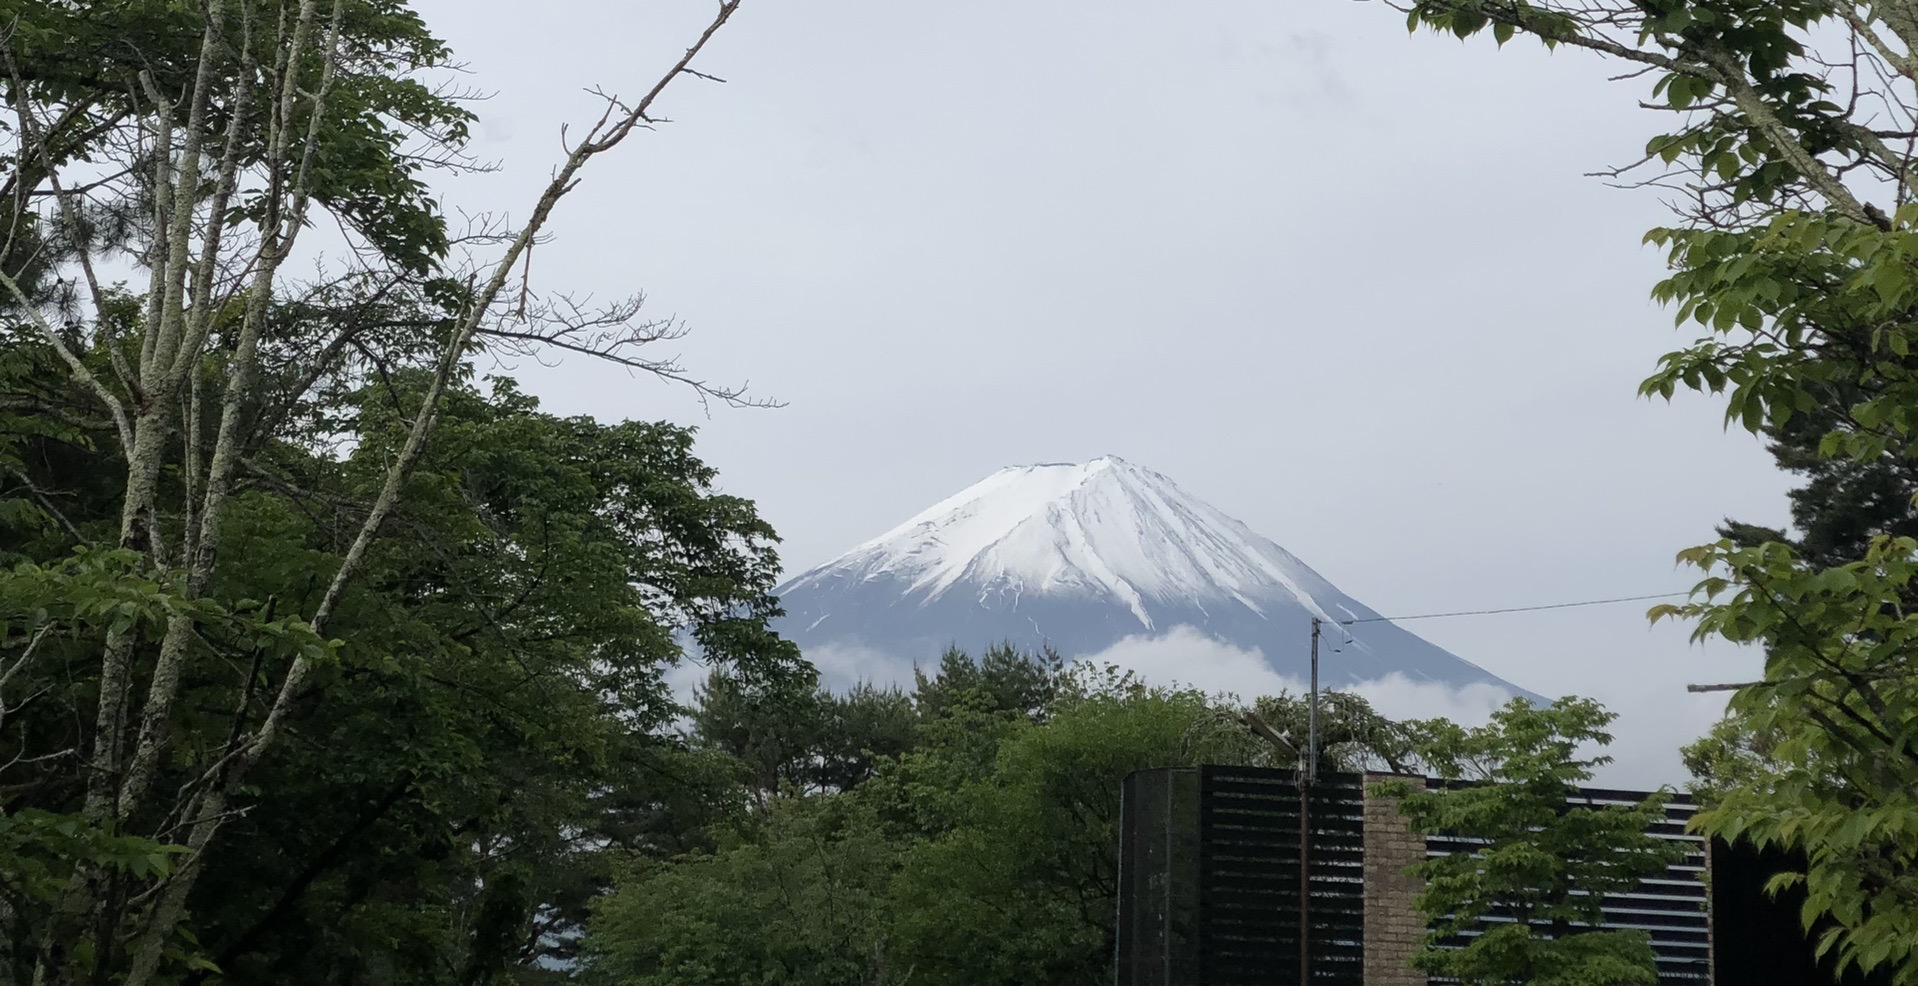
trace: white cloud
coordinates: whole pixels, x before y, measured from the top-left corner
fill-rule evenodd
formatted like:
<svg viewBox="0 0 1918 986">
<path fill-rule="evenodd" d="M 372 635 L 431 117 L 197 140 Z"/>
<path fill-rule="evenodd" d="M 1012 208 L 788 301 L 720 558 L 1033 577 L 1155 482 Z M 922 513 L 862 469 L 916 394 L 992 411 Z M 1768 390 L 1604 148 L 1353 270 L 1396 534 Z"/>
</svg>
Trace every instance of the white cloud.
<svg viewBox="0 0 1918 986">
<path fill-rule="evenodd" d="M 1435 682 L 1416 682 L 1396 673 L 1384 678 L 1358 684 L 1352 690 L 1364 696 L 1379 713 L 1393 719 L 1418 719 L 1445 718 L 1469 727 L 1487 722 L 1492 711 L 1510 701 L 1513 696 L 1505 690 L 1489 684 L 1477 683 L 1458 688 Z"/>
<path fill-rule="evenodd" d="M 858 683 L 893 684 L 909 688 L 912 683 L 912 665 L 895 654 L 852 644 L 833 643 L 807 648 L 803 656 L 818 669 L 821 686 L 840 692 Z"/>
<path fill-rule="evenodd" d="M 663 672 L 662 679 L 674 700 L 683 705 L 689 705 L 693 703 L 696 690 L 705 684 L 712 669 L 710 665 L 692 656 L 687 656 Z"/>
<path fill-rule="evenodd" d="M 1189 686 L 1214 695 L 1232 695 L 1245 699 L 1287 691 L 1299 694 L 1308 691 L 1307 683 L 1286 677 L 1273 670 L 1260 650 L 1237 647 L 1206 635 L 1190 626 L 1178 626 L 1163 634 L 1130 636 L 1105 650 L 1080 659 L 1083 663 L 1110 664 L 1133 671 L 1152 684 Z M 1509 700 L 1511 694 L 1492 685 L 1475 684 L 1459 690 L 1439 683 L 1418 683 L 1397 674 L 1361 684 L 1350 689 L 1364 695 L 1381 713 L 1396 718 L 1448 718 L 1468 725 L 1485 722 L 1491 710 Z"/>
<path fill-rule="evenodd" d="M 1598 770 L 1596 783 L 1631 789 L 1649 789 L 1664 783 L 1681 787 L 1687 778 L 1678 750 L 1706 731 L 1723 714 L 1724 696 L 1689 694 L 1672 688 L 1636 689 L 1620 684 L 1607 689 L 1595 681 L 1563 683 L 1604 703 L 1621 716 L 1611 727 L 1615 742 L 1606 751 L 1616 762 Z M 1306 692 L 1306 683 L 1276 673 L 1260 650 L 1237 647 L 1207 636 L 1192 627 L 1178 626 L 1163 634 L 1130 637 L 1073 663 L 1111 664 L 1134 672 L 1150 684 L 1195 688 L 1214 696 L 1233 696 L 1248 701 L 1262 695 Z M 1414 681 L 1396 674 L 1353 686 L 1382 714 L 1392 718 L 1444 718 L 1469 726 L 1486 723 L 1491 712 L 1511 698 L 1506 691 L 1484 683 L 1455 688 L 1443 684 Z M 819 670 L 821 685 L 839 692 L 861 681 L 912 687 L 912 665 L 896 655 L 855 645 L 829 645 L 809 649 L 805 655 Z M 709 670 L 701 663 L 687 661 L 666 673 L 667 682 L 680 701 L 688 701 Z"/>
<path fill-rule="evenodd" d="M 1273 671 L 1259 649 L 1242 649 L 1207 636 L 1188 626 L 1179 626 L 1162 635 L 1128 637 L 1106 649 L 1073 662 L 1100 666 L 1109 664 L 1133 671 L 1150 684 L 1193 687 L 1210 694 L 1231 694 L 1248 699 L 1285 690 L 1304 691 L 1303 686 L 1289 681 Z"/>
<path fill-rule="evenodd" d="M 1161 635 L 1130 637 L 1080 662 L 1113 665 L 1133 671 L 1150 684 L 1193 687 L 1213 695 L 1233 695 L 1246 700 L 1283 691 L 1305 693 L 1307 685 L 1274 672 L 1260 651 L 1235 647 L 1181 626 Z M 1609 706 L 1622 715 L 1611 727 L 1615 742 L 1605 751 L 1615 762 L 1597 771 L 1596 784 L 1648 790 L 1664 783 L 1680 787 L 1686 778 L 1678 750 L 1709 728 L 1723 712 L 1723 697 L 1663 691 L 1647 695 L 1626 707 Z M 1395 674 L 1352 687 L 1382 714 L 1392 718 L 1445 718 L 1469 727 L 1486 723 L 1492 711 L 1512 698 L 1505 690 L 1484 683 L 1457 688 L 1438 683 L 1414 681 Z"/>
<path fill-rule="evenodd" d="M 896 684 L 903 688 L 910 688 L 913 680 L 911 664 L 892 654 L 856 645 L 835 643 L 806 649 L 803 656 L 818 670 L 820 686 L 840 693 L 859 683 Z M 712 669 L 710 664 L 689 656 L 664 672 L 663 678 L 675 699 L 683 704 L 690 704 L 698 687 L 704 685 Z"/>
</svg>

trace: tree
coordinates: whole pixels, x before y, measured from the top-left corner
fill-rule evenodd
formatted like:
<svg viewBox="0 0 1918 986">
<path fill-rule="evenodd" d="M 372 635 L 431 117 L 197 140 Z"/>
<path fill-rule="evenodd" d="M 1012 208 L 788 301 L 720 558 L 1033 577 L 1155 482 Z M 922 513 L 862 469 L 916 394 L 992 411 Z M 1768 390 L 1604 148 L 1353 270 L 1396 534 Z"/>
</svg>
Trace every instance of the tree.
<svg viewBox="0 0 1918 986">
<path fill-rule="evenodd" d="M 1417 833 L 1465 839 L 1475 845 L 1416 865 L 1413 870 L 1426 881 L 1417 903 L 1431 925 L 1426 947 L 1413 961 L 1417 968 L 1473 986 L 1656 986 L 1658 976 L 1650 940 L 1643 931 L 1598 929 L 1605 896 L 1629 891 L 1642 879 L 1664 871 L 1678 856 L 1678 847 L 1648 833 L 1662 817 L 1667 791 L 1657 791 L 1636 807 L 1579 803 L 1578 789 L 1609 756 L 1580 757 L 1581 747 L 1611 742 L 1603 728 L 1616 717 L 1589 700 L 1564 697 L 1543 710 L 1519 698 L 1494 713 L 1487 726 L 1467 729 L 1441 719 L 1424 723 L 1420 755 L 1440 779 L 1455 783 L 1415 792 L 1403 781 L 1378 785 L 1379 794 L 1396 798 Z"/>
<path fill-rule="evenodd" d="M 1679 556 L 1704 571 L 1692 604 L 1654 609 L 1654 616 L 1695 618 L 1698 632 L 1765 648 L 1764 676 L 1735 688 L 1729 704 L 1736 728 L 1750 732 L 1757 784 L 1704 806 L 1694 822 L 1704 833 L 1807 854 L 1805 923 L 1835 922 L 1820 944 L 1846 966 L 1887 969 L 1905 986 L 1918 980 L 1918 750 L 1910 741 L 1910 711 L 1918 702 L 1907 619 L 1918 573 L 1906 481 L 1918 419 L 1918 264 L 1918 169 L 1911 134 L 1918 126 L 1918 22 L 1907 4 L 1836 0 L 1686 0 L 1573 2 L 1517 0 L 1419 0 L 1403 7 L 1412 24 L 1464 37 L 1489 31 L 1500 44 L 1518 35 L 1594 52 L 1649 80 L 1654 98 L 1679 117 L 1673 131 L 1650 140 L 1643 161 L 1616 173 L 1675 193 L 1679 223 L 1647 234 L 1667 251 L 1671 272 L 1652 294 L 1706 334 L 1666 359 L 1641 390 L 1669 398 L 1679 387 L 1726 395 L 1727 422 L 1782 440 L 1788 466 L 1808 472 L 1807 497 L 1830 497 L 1822 518 L 1805 517 L 1798 548 L 1749 528 Z"/>
<path fill-rule="evenodd" d="M 582 696 L 647 709 L 657 662 L 677 656 L 672 631 L 689 629 L 712 660 L 784 659 L 763 622 L 776 608 L 762 588 L 769 535 L 736 500 L 707 496 L 679 438 L 635 426 L 600 431 L 509 410 L 491 426 L 554 449 L 544 480 L 579 478 L 597 460 L 628 469 L 558 490 L 585 494 L 570 512 L 533 510 L 435 471 L 429 451 L 437 427 L 463 416 L 468 359 L 480 348 L 547 346 L 602 356 L 732 401 L 738 391 L 704 385 L 639 348 L 680 332 L 676 323 L 640 320 L 637 301 L 590 311 L 535 294 L 514 272 L 588 162 L 655 122 L 654 103 L 738 7 L 728 0 L 683 57 L 635 102 L 608 96 L 605 116 L 575 139 L 523 225 L 449 234 L 421 176 L 429 164 L 460 165 L 468 113 L 454 96 L 423 81 L 447 53 L 400 0 L 213 0 L 209 3 L 14 4 L 0 42 L 0 83 L 13 116 L 4 136 L 6 227 L 0 281 L 9 342 L 0 381 L 23 383 L 0 408 L 9 505 L 0 522 L 32 527 L 36 541 L 7 543 L 26 556 L 0 580 L 0 704 L 24 727 L 1 761 L 34 773 L 5 783 L 8 830 L 45 850 L 74 851 L 56 906 L 12 908 L 30 926 L 7 956 L 15 972 L 49 984 L 113 977 L 141 986 L 193 948 L 180 932 L 201 878 L 222 864 L 214 838 L 243 808 L 272 799 L 267 785 L 300 786 L 271 759 L 317 707 L 367 681 L 407 677 L 489 693 L 510 681 L 484 659 L 510 656 L 534 666 L 519 695 L 544 689 L 578 721 L 619 716 Z M 602 615 L 581 611 L 514 568 L 550 543 L 585 549 L 616 543 L 641 561 L 637 598 Z M 303 232 L 323 217 L 336 220 L 349 239 L 345 268 L 300 279 L 291 265 Z M 396 529 L 434 526 L 407 503 L 452 492 L 452 529 L 411 540 L 441 553 L 406 557 L 388 550 Z M 399 773 L 365 807 L 414 802 L 435 778 Z M 495 926 L 514 873 L 498 870 L 471 926 Z M 115 863 L 130 838 L 178 845 L 153 866 Z M 366 654 L 345 631 L 434 630 L 389 640 L 398 653 Z M 145 281 L 135 289 L 100 280 L 114 254 Z M 45 802 L 60 820 L 50 829 L 29 826 L 20 802 Z M 582 757 L 605 751 L 571 739 L 541 752 Z M 479 618 L 466 637 L 443 635 L 438 619 Z M 501 629 L 523 610 L 553 622 Z M 381 707 L 377 687 L 343 722 Z M 410 583 L 365 584 L 410 568 Z M 586 644 L 575 633 L 636 634 Z M 512 464 L 497 453 L 479 469 Z"/>
<path fill-rule="evenodd" d="M 872 777 L 883 760 L 906 753 L 915 745 L 918 716 L 910 697 L 895 687 L 860 683 L 841 695 L 816 686 L 814 674 L 748 682 L 737 675 L 715 671 L 697 693 L 691 719 L 693 741 L 729 755 L 741 771 L 750 800 L 760 805 L 780 796 L 849 790 Z"/>
<path fill-rule="evenodd" d="M 1362 693 L 1321 693 L 1318 714 L 1318 769 L 1323 773 L 1385 769 L 1394 773 L 1409 773 L 1417 762 L 1413 724 L 1382 717 Z M 1235 761 L 1288 769 L 1296 768 L 1312 731 L 1312 695 L 1281 693 L 1263 695 L 1242 711 L 1224 707 L 1216 710 L 1226 728 L 1223 739 L 1234 736 L 1245 748 L 1234 753 Z M 1279 743 L 1246 730 L 1260 723 L 1271 729 Z"/>
<path fill-rule="evenodd" d="M 1041 717 L 1058 692 L 1065 665 L 1063 658 L 1047 644 L 1035 652 L 1023 652 L 1008 642 L 990 646 L 976 659 L 954 646 L 943 652 L 936 670 L 931 673 L 915 666 L 915 701 L 923 711 L 935 717 L 969 696 L 984 698 L 992 708 L 1011 714 Z"/>
<path fill-rule="evenodd" d="M 1848 408 L 1863 396 L 1856 392 L 1825 407 L 1793 416 L 1780 426 L 1768 425 L 1762 430 L 1775 461 L 1782 468 L 1801 476 L 1801 484 L 1789 492 L 1793 533 L 1730 520 L 1719 528 L 1720 536 L 1743 548 L 1773 542 L 1789 544 L 1807 565 L 1829 568 L 1864 556 L 1877 536 L 1918 536 L 1918 512 L 1913 511 L 1912 500 L 1918 493 L 1918 468 L 1906 457 L 1889 455 L 1867 460 L 1822 455 L 1818 445 L 1837 427 L 1836 408 Z"/>
<path fill-rule="evenodd" d="M 1231 762 L 1246 749 L 1243 726 L 1213 712 L 1206 697 L 1197 692 L 1147 687 L 1126 676 L 1107 679 L 1085 669 L 1065 683 L 1043 722 L 1020 725 L 1003 736 L 987 773 L 960 782 L 942 804 L 948 821 L 927 834 L 905 857 L 895 890 L 894 947 L 899 961 L 911 963 L 918 981 L 937 984 L 1108 983 L 1116 940 L 1118 833 L 1121 785 L 1126 775 L 1143 768 Z M 925 755 L 935 763 L 944 751 L 935 748 Z M 922 768 L 919 778 L 940 775 Z"/>
<path fill-rule="evenodd" d="M 981 660 L 951 649 L 936 672 L 918 674 L 913 694 L 863 684 L 839 695 L 795 679 L 765 687 L 717 676 L 697 693 L 689 737 L 696 746 L 724 754 L 751 810 L 714 819 L 705 845 L 675 858 L 639 862 L 597 908 L 587 946 L 588 977 L 596 981 L 650 983 L 772 981 L 889 984 L 924 979 L 925 967 L 899 951 L 895 926 L 901 910 L 893 890 L 904 860 L 924 839 L 965 825 L 967 788 L 992 774 L 1001 743 L 1044 717 L 1052 702 L 1035 694 L 1043 687 L 1049 695 L 1059 673 L 1057 656 L 995 647 Z"/>
<path fill-rule="evenodd" d="M 1260 750 L 1229 712 L 1196 692 L 1149 688 L 1120 671 L 1057 667 L 1056 657 L 1002 648 L 990 662 L 953 651 L 936 674 L 921 675 L 910 706 L 916 718 L 909 749 L 875 759 L 872 774 L 848 787 L 792 785 L 748 811 L 715 820 L 709 846 L 670 860 L 638 863 L 596 910 L 588 942 L 588 979 L 612 982 L 1055 983 L 1094 985 L 1108 980 L 1115 931 L 1117 838 L 1122 780 L 1138 768 L 1229 762 Z M 828 734 L 810 751 L 785 758 L 786 763 L 822 765 L 841 740 Z M 1030 683 L 1050 680 L 1043 706 L 1030 706 Z M 704 698 L 735 709 L 733 695 L 711 690 Z M 743 787 L 761 783 L 751 769 L 741 772 Z M 864 742 L 893 735 L 890 724 Z"/>
<path fill-rule="evenodd" d="M 679 841 L 727 809 L 729 777 L 706 757 L 661 735 L 678 711 L 660 676 L 679 656 L 678 633 L 705 640 L 741 679 L 763 684 L 801 675 L 790 646 L 771 641 L 721 647 L 723 637 L 763 634 L 777 568 L 769 530 L 746 502 L 711 490 L 714 474 L 690 454 L 692 433 L 674 425 L 552 417 L 503 380 L 487 396 L 459 387 L 446 398 L 439 440 L 423 459 L 412 495 L 335 623 L 346 640 L 335 665 L 314 674 L 315 697 L 290 725 L 284 743 L 256 769 L 263 788 L 190 902 L 200 940 L 229 976 L 256 980 L 297 970 L 317 978 L 349 978 L 352 969 L 391 962 L 412 982 L 438 982 L 462 964 L 501 970 L 569 956 L 589 899 L 609 883 L 618 854 L 678 852 Z M 292 571 L 338 536 L 314 503 L 352 498 L 379 474 L 363 467 L 392 453 L 371 423 L 346 463 L 290 463 L 312 502 L 255 489 L 235 516 L 234 540 L 252 563 L 228 571 L 246 594 L 296 580 Z M 214 681 L 187 693 L 227 700 L 238 684 Z"/>
<path fill-rule="evenodd" d="M 750 834 L 731 834 L 712 852 L 641 865 L 621 882 L 620 890 L 599 902 L 588 947 L 589 981 L 639 986 L 678 984 L 794 983 L 803 986 L 891 986 L 918 981 L 913 968 L 897 963 L 889 939 L 889 894 L 901 847 L 889 839 L 856 798 L 781 798 L 750 824 Z"/>
<path fill-rule="evenodd" d="M 678 426 L 552 418 L 502 381 L 486 396 L 462 386 L 447 396 L 441 435 L 414 478 L 418 486 L 334 623 L 345 642 L 334 661 L 318 669 L 282 740 L 257 768 L 246 814 L 228 822 L 225 849 L 206 862 L 188 908 L 202 950 L 233 978 L 399 976 L 413 983 L 448 982 L 463 967 L 518 968 L 569 956 L 588 900 L 609 882 L 616 855 L 678 853 L 737 802 L 730 770 L 658 733 L 677 712 L 658 672 L 678 657 L 678 632 L 714 640 L 763 634 L 776 567 L 768 530 L 744 501 L 712 492 L 713 473 L 688 454 L 692 434 Z M 272 449 L 270 483 L 256 476 L 237 492 L 227 540 L 243 563 L 225 567 L 222 593 L 262 599 L 288 586 L 313 593 L 353 522 L 333 506 L 362 498 L 391 448 L 370 421 L 344 462 Z M 124 579 L 68 562 L 60 579 L 32 564 L 0 588 L 0 612 L 47 610 L 47 625 L 70 627 L 76 610 L 142 599 Z M 244 690 L 249 653 L 231 650 L 236 629 L 212 623 L 201 634 L 231 670 L 211 662 L 183 684 L 181 732 L 201 735 Z M 6 791 L 9 807 L 30 820 L 79 798 L 78 777 L 54 768 Z M 27 746 L 63 746 L 73 704 L 57 692 L 11 711 L 6 730 L 46 737 Z M 728 649 L 733 675 L 768 684 L 799 671 L 790 647 L 771 640 Z M 183 742 L 162 782 L 191 778 L 208 739 Z M 65 836 L 26 858 L 70 876 L 50 851 L 92 851 L 98 842 Z M 59 646 L 84 670 L 86 654 L 59 629 L 43 638 L 36 668 L 45 668 Z M 12 935 L 52 911 L 43 898 L 18 901 Z M 113 523 L 104 505 L 91 515 L 65 507 L 80 528 Z M 128 842 L 100 863 L 116 872 L 137 843 Z M 25 679 L 44 694 L 60 675 Z M 390 396 L 378 386 L 359 395 L 376 405 Z M 43 481 L 85 488 L 71 472 Z M 20 834 L 58 835 L 50 825 L 32 825 Z"/>
</svg>

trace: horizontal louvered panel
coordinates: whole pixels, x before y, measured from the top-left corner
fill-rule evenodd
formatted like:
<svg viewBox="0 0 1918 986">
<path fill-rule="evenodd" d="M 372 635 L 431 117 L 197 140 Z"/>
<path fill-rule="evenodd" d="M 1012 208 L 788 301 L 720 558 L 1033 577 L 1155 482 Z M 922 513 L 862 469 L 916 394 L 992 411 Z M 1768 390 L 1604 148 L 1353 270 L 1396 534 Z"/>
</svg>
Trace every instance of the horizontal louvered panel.
<svg viewBox="0 0 1918 986">
<path fill-rule="evenodd" d="M 1327 776 L 1308 793 L 1308 821 L 1301 827 L 1299 791 L 1288 772 L 1208 767 L 1201 782 L 1201 893 L 1204 983 L 1225 986 L 1294 986 L 1298 983 L 1299 847 L 1302 829 L 1306 840 L 1311 894 L 1307 911 L 1313 986 L 1361 986 L 1363 978 L 1363 878 L 1364 838 L 1363 791 L 1354 776 Z"/>
</svg>

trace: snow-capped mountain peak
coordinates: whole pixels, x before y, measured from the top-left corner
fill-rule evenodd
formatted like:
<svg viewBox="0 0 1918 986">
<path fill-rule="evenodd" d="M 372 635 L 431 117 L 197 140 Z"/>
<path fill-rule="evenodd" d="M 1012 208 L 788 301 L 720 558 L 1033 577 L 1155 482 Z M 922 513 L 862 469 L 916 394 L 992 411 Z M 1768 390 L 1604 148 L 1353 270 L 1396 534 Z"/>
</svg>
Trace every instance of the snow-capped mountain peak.
<svg viewBox="0 0 1918 986">
<path fill-rule="evenodd" d="M 1180 488 L 1163 475 L 1110 455 L 1083 462 L 1009 466 L 793 582 L 792 588 L 833 575 L 868 580 L 885 576 L 904 581 L 922 603 L 962 588 L 983 599 L 1034 594 L 1102 598 L 1123 604 L 1146 630 L 1156 629 L 1151 603 L 1238 601 L 1257 613 L 1279 599 L 1305 607 L 1327 621 L 1335 618 L 1313 597 L 1337 591 L 1288 552 Z"/>
<path fill-rule="evenodd" d="M 1374 680 L 1393 674 L 1456 686 L 1485 682 L 1515 694 L 1529 694 L 1391 623 L 1341 591 L 1285 549 L 1149 469 L 1109 455 L 1081 463 L 1050 463 L 1004 468 L 841 556 L 792 579 L 777 590 L 787 613 L 780 630 L 809 652 L 848 648 L 886 660 L 926 661 L 951 644 L 974 650 L 1004 641 L 1030 646 L 1049 644 L 1068 657 L 1090 656 L 1130 637 L 1167 635 L 1180 626 L 1239 649 L 1257 650 L 1276 671 L 1302 681 L 1311 619 L 1328 623 L 1327 685 Z"/>
</svg>

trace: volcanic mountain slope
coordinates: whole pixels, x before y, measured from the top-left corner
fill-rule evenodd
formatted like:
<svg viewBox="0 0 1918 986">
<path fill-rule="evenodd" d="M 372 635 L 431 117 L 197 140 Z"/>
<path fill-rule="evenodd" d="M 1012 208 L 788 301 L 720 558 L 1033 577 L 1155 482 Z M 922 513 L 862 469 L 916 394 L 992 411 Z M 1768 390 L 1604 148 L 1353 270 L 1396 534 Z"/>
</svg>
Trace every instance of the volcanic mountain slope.
<svg viewBox="0 0 1918 986">
<path fill-rule="evenodd" d="M 1282 547 L 1181 489 L 1165 476 L 1110 455 L 1079 464 L 1046 464 L 1005 468 L 870 541 L 778 588 L 787 612 L 779 630 L 807 651 L 841 647 L 924 664 L 952 643 L 975 651 L 1002 639 L 1029 646 L 1048 642 L 1068 658 L 1093 654 L 1129 637 L 1162 635 L 1182 626 L 1240 649 L 1256 649 L 1279 674 L 1301 681 L 1306 678 L 1310 619 L 1325 621 L 1321 681 L 1330 688 L 1400 674 L 1415 682 L 1435 682 L 1454 687 L 1488 683 L 1516 695 L 1535 696 L 1389 622 L 1360 622 L 1380 615 L 1342 592 Z"/>
</svg>

